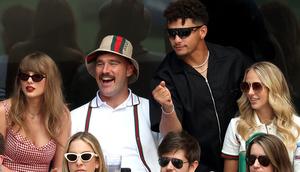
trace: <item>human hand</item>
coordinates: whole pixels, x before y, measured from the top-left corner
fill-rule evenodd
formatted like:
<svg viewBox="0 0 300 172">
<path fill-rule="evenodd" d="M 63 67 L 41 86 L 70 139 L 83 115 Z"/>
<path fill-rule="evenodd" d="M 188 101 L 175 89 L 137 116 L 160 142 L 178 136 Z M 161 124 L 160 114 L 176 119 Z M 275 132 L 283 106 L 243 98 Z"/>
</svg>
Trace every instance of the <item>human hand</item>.
<svg viewBox="0 0 300 172">
<path fill-rule="evenodd" d="M 159 85 L 158 84 L 152 92 L 152 94 L 154 98 L 161 106 L 164 112 L 169 113 L 170 113 L 174 110 L 174 106 L 172 101 L 171 94 L 169 90 L 166 86 L 165 81 L 161 81 Z"/>
</svg>

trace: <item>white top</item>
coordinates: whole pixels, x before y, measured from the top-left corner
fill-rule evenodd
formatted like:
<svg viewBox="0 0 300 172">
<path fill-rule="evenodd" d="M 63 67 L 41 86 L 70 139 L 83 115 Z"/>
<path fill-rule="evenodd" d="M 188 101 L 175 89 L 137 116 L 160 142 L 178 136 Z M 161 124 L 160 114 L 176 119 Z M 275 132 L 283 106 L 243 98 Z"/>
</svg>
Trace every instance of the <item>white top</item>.
<svg viewBox="0 0 300 172">
<path fill-rule="evenodd" d="M 228 126 L 225 137 L 223 145 L 222 152 L 223 155 L 238 159 L 239 153 L 243 151 L 246 151 L 246 147 L 245 144 L 246 142 L 237 131 L 237 127 L 240 117 L 236 117 L 236 118 L 231 119 L 230 123 Z M 279 138 L 281 137 L 277 134 L 277 130 L 276 127 L 273 122 L 269 124 L 265 124 L 261 123 L 257 115 L 255 113 L 255 120 L 257 124 L 257 130 L 253 132 L 253 134 L 259 132 L 271 134 L 278 136 Z M 294 151 L 296 150 L 288 150 L 289 155 L 291 162 L 294 162 Z M 297 115 L 293 115 L 293 119 L 297 125 L 298 124 L 300 127 L 300 119 Z M 298 137 L 297 142 L 300 142 L 300 137 L 299 139 Z M 300 169 L 296 170 L 296 169 L 293 171 L 300 171 Z M 296 130 L 291 131 L 295 133 L 296 133 Z M 295 144 L 295 149 L 296 147 L 296 143 Z"/>
<path fill-rule="evenodd" d="M 122 168 L 131 168 L 131 171 L 138 172 L 143 172 L 147 171 L 142 162 L 139 156 L 135 135 L 134 114 L 133 105 L 137 104 L 138 106 L 139 128 L 144 157 L 148 165 L 153 172 L 159 171 L 157 148 L 159 134 L 151 131 L 150 125 L 149 108 L 149 100 L 137 96 L 130 92 L 128 98 L 116 108 L 111 107 L 100 99 L 98 95 L 92 100 L 91 105 L 92 109 L 89 128 L 89 132 L 93 134 L 98 140 L 101 146 L 104 155 L 117 154 L 122 154 Z M 89 103 L 88 103 L 72 111 L 71 110 L 72 124 L 72 134 L 74 134 L 85 129 L 85 124 Z"/>
</svg>

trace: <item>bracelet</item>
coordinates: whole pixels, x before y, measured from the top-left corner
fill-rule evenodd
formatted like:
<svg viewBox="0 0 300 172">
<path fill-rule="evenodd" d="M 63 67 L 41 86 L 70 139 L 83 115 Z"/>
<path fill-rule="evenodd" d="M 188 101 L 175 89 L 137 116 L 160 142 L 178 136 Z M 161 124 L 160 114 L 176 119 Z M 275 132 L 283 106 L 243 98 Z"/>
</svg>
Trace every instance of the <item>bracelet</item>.
<svg viewBox="0 0 300 172">
<path fill-rule="evenodd" d="M 161 106 L 162 113 L 167 114 L 165 115 L 169 115 L 173 113 L 175 108 L 174 109 L 174 105 L 172 105 L 172 109 L 171 112 L 168 112 L 164 111 L 163 107 Z"/>
</svg>

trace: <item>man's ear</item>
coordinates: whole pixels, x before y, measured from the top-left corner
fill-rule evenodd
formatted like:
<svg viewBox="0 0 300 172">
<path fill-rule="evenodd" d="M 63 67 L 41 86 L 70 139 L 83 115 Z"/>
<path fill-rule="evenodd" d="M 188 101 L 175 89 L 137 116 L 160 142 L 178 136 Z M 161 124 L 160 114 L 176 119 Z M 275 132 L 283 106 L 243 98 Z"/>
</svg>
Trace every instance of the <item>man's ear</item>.
<svg viewBox="0 0 300 172">
<path fill-rule="evenodd" d="M 199 164 L 199 162 L 197 160 L 195 161 L 194 162 L 190 164 L 189 168 L 189 172 L 195 172 L 195 171 Z"/>
<path fill-rule="evenodd" d="M 201 39 L 204 39 L 206 37 L 207 33 L 208 29 L 207 31 L 207 27 L 208 26 L 204 25 L 200 28 L 199 27 L 200 33 L 199 31 Z"/>
<path fill-rule="evenodd" d="M 135 71 L 136 73 L 135 68 L 133 65 L 134 64 L 129 63 L 131 64 L 128 64 L 126 74 L 127 78 L 128 77 L 132 76 L 134 73 Z"/>
</svg>

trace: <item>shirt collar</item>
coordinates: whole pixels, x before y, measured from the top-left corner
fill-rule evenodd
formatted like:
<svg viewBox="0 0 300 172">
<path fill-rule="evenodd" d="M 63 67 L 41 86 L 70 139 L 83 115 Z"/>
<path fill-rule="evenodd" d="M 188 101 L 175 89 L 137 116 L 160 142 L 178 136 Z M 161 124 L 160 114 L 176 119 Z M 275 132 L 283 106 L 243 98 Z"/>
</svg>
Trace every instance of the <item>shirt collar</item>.
<svg viewBox="0 0 300 172">
<path fill-rule="evenodd" d="M 257 126 L 268 125 L 273 125 L 274 123 L 274 118 L 270 124 L 265 124 L 261 122 L 256 112 L 254 112 L 254 115 L 255 121 L 257 125 Z"/>
<path fill-rule="evenodd" d="M 140 104 L 140 100 L 138 96 L 133 93 L 132 92 L 129 88 L 128 91 L 129 89 L 129 94 L 126 100 L 119 105 L 116 109 L 128 107 L 135 105 L 136 105 Z M 97 91 L 96 96 L 91 102 L 91 107 L 93 107 L 94 108 L 104 106 L 102 105 L 109 106 L 105 103 L 107 102 L 102 101 L 99 95 L 99 91 Z"/>
</svg>

